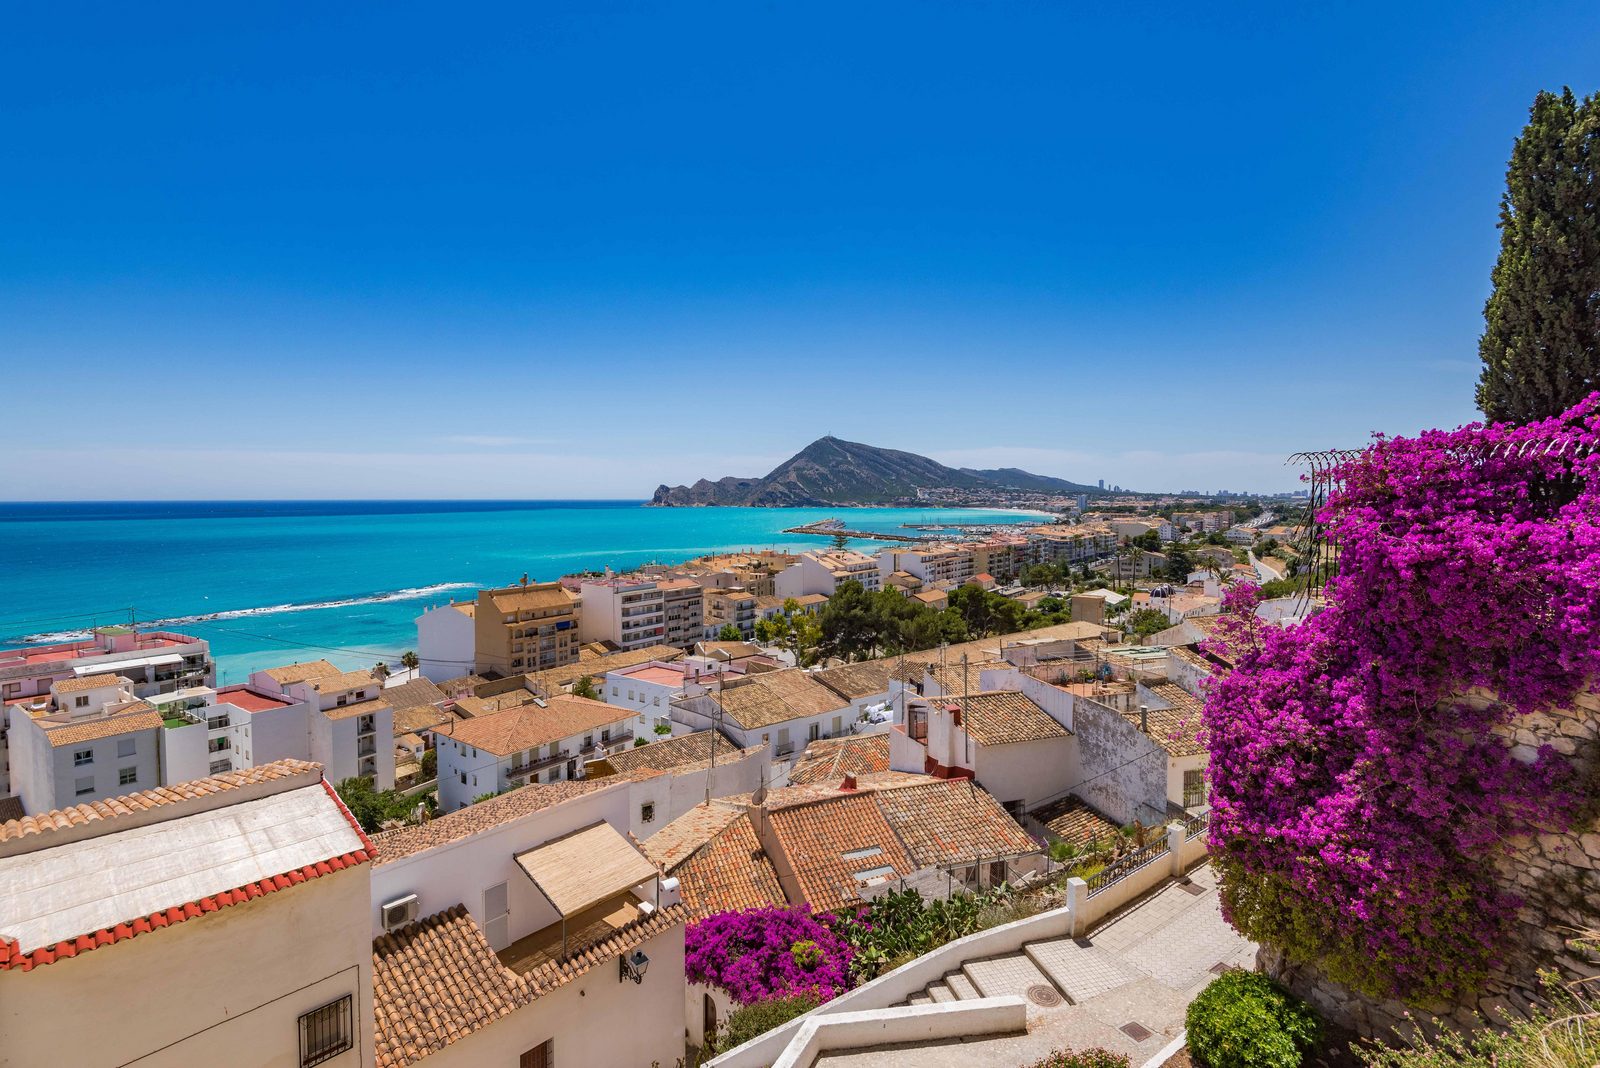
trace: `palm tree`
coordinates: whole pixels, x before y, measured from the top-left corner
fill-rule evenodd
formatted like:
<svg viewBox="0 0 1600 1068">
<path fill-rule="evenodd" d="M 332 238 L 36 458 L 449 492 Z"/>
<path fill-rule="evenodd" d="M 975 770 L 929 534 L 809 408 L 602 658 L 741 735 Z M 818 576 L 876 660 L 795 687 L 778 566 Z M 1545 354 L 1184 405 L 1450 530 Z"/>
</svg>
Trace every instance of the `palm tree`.
<svg viewBox="0 0 1600 1068">
<path fill-rule="evenodd" d="M 419 668 L 420 662 L 418 655 L 415 651 L 408 650 L 402 654 L 400 661 L 403 667 L 409 670 L 414 671 Z"/>
<path fill-rule="evenodd" d="M 374 665 L 372 672 L 375 677 L 381 681 L 387 678 L 390 673 L 390 669 L 387 663 L 381 661 Z"/>
</svg>

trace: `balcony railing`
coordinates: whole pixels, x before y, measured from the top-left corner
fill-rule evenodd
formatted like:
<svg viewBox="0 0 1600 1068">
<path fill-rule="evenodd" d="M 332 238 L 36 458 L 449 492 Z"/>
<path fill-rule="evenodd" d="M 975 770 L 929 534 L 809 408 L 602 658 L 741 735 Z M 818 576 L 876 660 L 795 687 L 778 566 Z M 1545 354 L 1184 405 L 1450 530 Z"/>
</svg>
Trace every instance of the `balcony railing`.
<svg viewBox="0 0 1600 1068">
<path fill-rule="evenodd" d="M 515 765 L 507 769 L 506 774 L 508 778 L 519 778 L 540 771 L 568 760 L 572 757 L 565 749 L 555 755 L 531 760 L 525 763 Z"/>
</svg>

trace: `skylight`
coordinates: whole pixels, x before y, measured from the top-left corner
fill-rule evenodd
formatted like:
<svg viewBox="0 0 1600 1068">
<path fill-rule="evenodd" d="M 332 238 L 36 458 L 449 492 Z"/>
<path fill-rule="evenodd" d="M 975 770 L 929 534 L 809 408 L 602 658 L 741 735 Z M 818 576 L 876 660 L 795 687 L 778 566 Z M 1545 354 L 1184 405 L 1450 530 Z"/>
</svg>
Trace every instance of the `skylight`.
<svg viewBox="0 0 1600 1068">
<path fill-rule="evenodd" d="M 882 854 L 882 849 L 878 846 L 872 846 L 848 851 L 841 854 L 842 859 L 849 860 L 854 860 L 863 859 Z"/>
</svg>

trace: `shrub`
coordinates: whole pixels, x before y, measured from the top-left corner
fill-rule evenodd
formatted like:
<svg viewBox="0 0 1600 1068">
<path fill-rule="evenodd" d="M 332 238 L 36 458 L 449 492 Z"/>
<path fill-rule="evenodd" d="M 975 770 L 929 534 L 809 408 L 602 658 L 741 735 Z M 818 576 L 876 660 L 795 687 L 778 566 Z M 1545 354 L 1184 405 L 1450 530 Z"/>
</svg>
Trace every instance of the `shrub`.
<svg viewBox="0 0 1600 1068">
<path fill-rule="evenodd" d="M 1029 1064 L 1024 1068 L 1129 1068 L 1129 1057 L 1096 1047 L 1081 1051 L 1065 1050 L 1054 1051 L 1044 1058 Z"/>
<path fill-rule="evenodd" d="M 1298 1068 L 1306 1052 L 1320 1041 L 1320 1022 L 1312 1010 L 1265 976 L 1251 972 L 1238 971 L 1226 973 L 1210 983 L 1189 1006 L 1186 1019 L 1188 1048 L 1211 1068 Z"/>
<path fill-rule="evenodd" d="M 730 1050 L 816 1008 L 821 1002 L 813 995 L 804 994 L 787 997 L 776 998 L 741 1007 L 729 1015 L 722 1030 L 713 1043 L 714 1050 L 719 1053 Z"/>
<path fill-rule="evenodd" d="M 690 981 L 717 986 L 741 1004 L 748 1005 L 804 994 L 825 1002 L 848 988 L 853 949 L 833 930 L 830 919 L 813 915 L 807 906 L 782 907 L 770 907 L 715 914 L 689 926 L 686 933 L 686 974 Z"/>
</svg>

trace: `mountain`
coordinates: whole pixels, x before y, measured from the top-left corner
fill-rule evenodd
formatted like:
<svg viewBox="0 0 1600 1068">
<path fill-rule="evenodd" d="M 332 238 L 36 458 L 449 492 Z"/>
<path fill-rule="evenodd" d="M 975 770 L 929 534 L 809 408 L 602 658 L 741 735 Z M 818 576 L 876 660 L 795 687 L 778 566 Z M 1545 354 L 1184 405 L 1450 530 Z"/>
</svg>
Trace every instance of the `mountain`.
<svg viewBox="0 0 1600 1068">
<path fill-rule="evenodd" d="M 845 441 L 830 436 L 818 439 L 763 477 L 727 477 L 714 481 L 702 479 L 689 486 L 659 486 L 650 503 L 660 506 L 745 506 L 780 507 L 884 504 L 915 499 L 919 488 L 965 490 L 982 493 L 1008 489 L 1065 494 L 1098 491 L 1093 487 L 1014 469 L 983 470 L 950 468 L 916 454 Z"/>
</svg>

